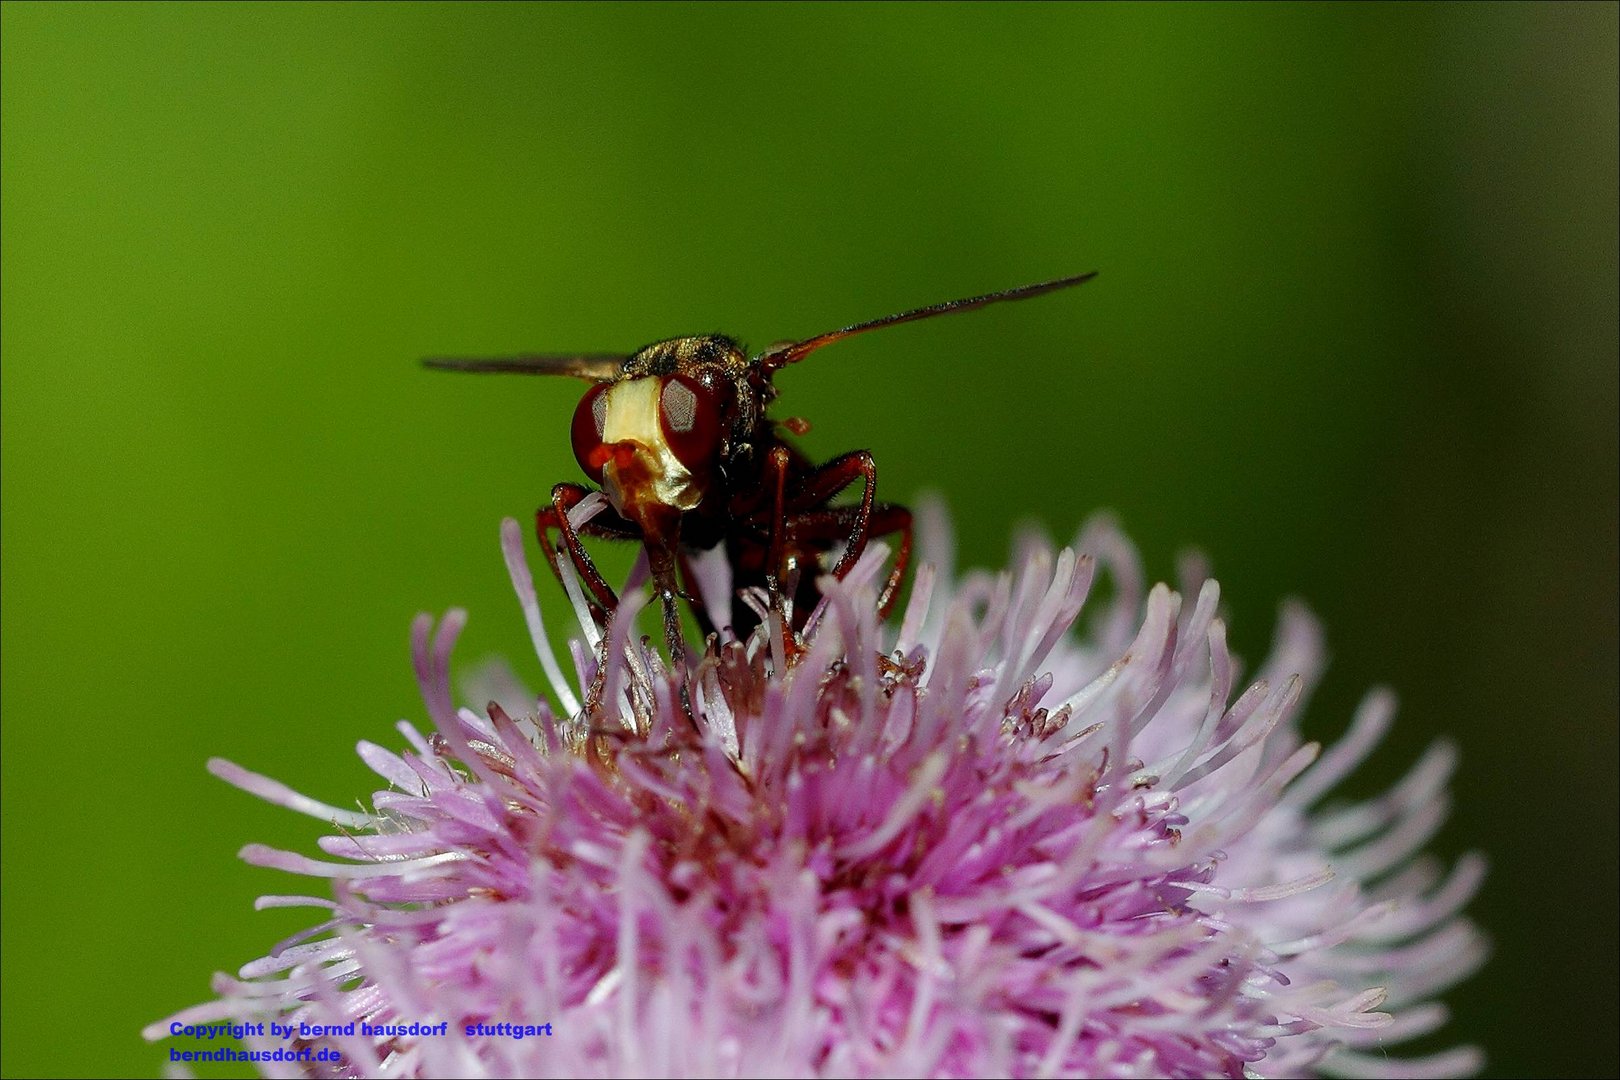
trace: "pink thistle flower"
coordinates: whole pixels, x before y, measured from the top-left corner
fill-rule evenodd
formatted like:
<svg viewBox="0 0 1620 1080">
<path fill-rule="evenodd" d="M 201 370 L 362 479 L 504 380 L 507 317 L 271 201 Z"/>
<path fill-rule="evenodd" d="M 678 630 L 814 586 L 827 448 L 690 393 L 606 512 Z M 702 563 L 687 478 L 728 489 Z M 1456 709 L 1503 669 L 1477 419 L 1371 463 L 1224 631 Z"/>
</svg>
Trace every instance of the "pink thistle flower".
<svg viewBox="0 0 1620 1080">
<path fill-rule="evenodd" d="M 875 617 L 883 551 L 872 550 L 811 616 L 807 652 L 788 668 L 779 629 L 710 648 L 692 675 L 694 724 L 681 710 L 678 680 L 634 628 L 641 601 L 629 590 L 603 641 L 570 581 L 583 639 L 571 641 L 573 681 L 552 654 L 515 521 L 503 523 L 504 554 L 559 711 L 500 671 L 486 671 L 480 713 L 453 704 L 448 663 L 464 614 L 415 621 L 412 653 L 434 731 L 401 722 L 403 753 L 362 741 L 358 753 L 387 783 L 368 812 L 342 811 L 219 759 L 209 769 L 244 790 L 333 824 L 320 860 L 250 844 L 244 860 L 331 881 L 334 898 L 263 896 L 258 905 L 322 907 L 326 920 L 213 985 L 219 997 L 145 1030 L 149 1040 L 168 1036 L 172 1025 L 236 1021 L 336 1026 L 320 1035 L 247 1037 L 250 1050 L 335 1049 L 341 1062 L 259 1062 L 265 1075 L 538 1076 L 1452 1076 L 1480 1067 L 1474 1048 L 1396 1061 L 1385 1047 L 1440 1027 L 1446 1011 L 1431 998 L 1483 961 L 1482 937 L 1459 913 L 1482 879 L 1482 859 L 1466 856 L 1447 873 L 1420 853 L 1443 818 L 1454 749 L 1440 743 L 1389 793 L 1362 804 L 1314 807 L 1378 742 L 1394 711 L 1388 693 L 1370 695 L 1344 737 L 1325 753 L 1299 736 L 1296 717 L 1323 663 L 1317 626 L 1301 608 L 1285 608 L 1272 655 L 1245 691 L 1226 643 L 1216 584 L 1191 571 L 1180 595 L 1161 584 L 1145 592 L 1134 549 L 1108 522 L 1091 523 L 1068 550 L 1026 538 L 1007 573 L 952 576 L 949 539 L 939 514 L 924 514 L 924 565 L 897 627 Z M 701 563 L 699 588 L 715 626 L 731 622 L 729 568 L 718 556 Z M 1074 629 L 1098 563 L 1112 575 L 1114 598 L 1078 635 Z"/>
</svg>

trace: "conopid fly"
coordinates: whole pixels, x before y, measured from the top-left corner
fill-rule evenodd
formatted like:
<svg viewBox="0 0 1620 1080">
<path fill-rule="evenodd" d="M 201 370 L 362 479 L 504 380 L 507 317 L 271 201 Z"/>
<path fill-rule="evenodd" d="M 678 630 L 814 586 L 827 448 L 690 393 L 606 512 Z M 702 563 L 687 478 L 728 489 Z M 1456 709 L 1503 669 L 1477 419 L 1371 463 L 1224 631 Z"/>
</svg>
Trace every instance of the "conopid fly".
<svg viewBox="0 0 1620 1080">
<path fill-rule="evenodd" d="M 766 408 L 777 396 L 775 372 L 834 342 L 867 331 L 1038 295 L 1083 283 L 1094 272 L 915 309 L 772 347 L 750 359 L 737 341 L 717 334 L 659 340 L 632 354 L 532 355 L 493 359 L 430 358 L 427 366 L 461 371 L 564 375 L 592 382 L 573 415 L 572 449 L 585 475 L 602 489 L 611 507 L 575 528 L 568 513 L 592 492 L 580 483 L 559 482 L 537 514 L 537 537 L 555 574 L 563 576 L 554 532 L 590 593 L 593 615 L 604 625 L 618 600 L 582 543 L 581 536 L 640 542 L 662 607 L 666 644 L 678 668 L 686 655 L 677 602 L 690 575 L 686 553 L 724 545 L 736 588 L 762 587 L 790 636 L 817 600 L 817 570 L 842 580 L 874 537 L 899 534 L 894 564 L 879 598 L 880 612 L 885 615 L 898 594 L 910 556 L 913 520 L 905 506 L 876 501 L 876 467 L 870 451 L 856 449 L 817 466 L 785 437 L 805 430 L 801 421 L 769 419 Z M 858 480 L 864 481 L 859 502 L 836 506 L 832 500 Z M 692 605 L 704 632 L 714 631 L 701 607 Z M 753 623 L 733 628 L 742 637 Z"/>
</svg>

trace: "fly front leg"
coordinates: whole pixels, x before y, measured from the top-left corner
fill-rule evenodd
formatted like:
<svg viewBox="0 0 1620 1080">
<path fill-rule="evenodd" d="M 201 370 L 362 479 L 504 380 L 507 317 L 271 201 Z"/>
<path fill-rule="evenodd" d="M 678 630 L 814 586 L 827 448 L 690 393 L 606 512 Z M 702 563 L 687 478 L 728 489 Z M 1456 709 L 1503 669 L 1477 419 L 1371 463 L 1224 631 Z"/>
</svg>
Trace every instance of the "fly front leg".
<svg viewBox="0 0 1620 1080">
<path fill-rule="evenodd" d="M 794 625 L 794 599 L 787 595 L 783 586 L 792 570 L 787 553 L 787 545 L 790 535 L 788 500 L 789 475 L 794 465 L 794 454 L 785 444 L 779 444 L 771 449 L 766 463 L 765 475 L 770 502 L 767 529 L 768 538 L 764 570 L 770 611 L 780 623 L 784 662 L 791 667 L 807 648 Z"/>
<path fill-rule="evenodd" d="M 835 577 L 842 580 L 864 552 L 871 533 L 876 481 L 876 465 L 869 451 L 860 450 L 841 455 L 805 476 L 787 500 L 786 510 L 790 513 L 813 512 L 858 479 L 864 480 L 863 491 L 860 503 L 851 508 L 853 515 L 845 549 L 832 571 Z"/>
<path fill-rule="evenodd" d="M 901 585 L 908 567 L 913 543 L 913 525 L 912 514 L 908 508 L 892 504 L 880 504 L 874 508 L 869 521 L 870 536 L 877 537 L 900 532 L 901 538 L 896 551 L 894 565 L 879 598 L 878 616 L 880 620 L 888 617 L 898 597 Z"/>
<path fill-rule="evenodd" d="M 809 511 L 790 517 L 788 527 L 794 540 L 815 543 L 830 543 L 850 537 L 861 525 L 862 516 L 867 539 L 900 533 L 894 565 L 879 596 L 878 613 L 880 619 L 888 617 L 898 596 L 909 562 L 913 544 L 913 519 L 909 508 L 895 504 L 876 503 L 863 515 L 860 507 L 841 507 Z M 845 563 L 840 558 L 839 567 Z"/>
<path fill-rule="evenodd" d="M 786 571 L 784 564 L 787 527 L 786 518 L 786 483 L 792 457 L 791 451 L 784 445 L 779 444 L 771 449 L 765 471 L 771 501 L 768 528 L 769 541 L 764 569 L 770 608 L 781 616 L 785 633 L 790 631 L 790 614 L 783 599 L 781 583 Z"/>
<path fill-rule="evenodd" d="M 617 606 L 617 597 L 582 544 L 579 533 L 569 520 L 569 512 L 593 492 L 575 483 L 559 483 L 553 488 L 551 505 L 539 508 L 536 517 L 536 530 L 539 544 L 560 584 L 564 582 L 559 553 L 550 536 L 553 528 L 560 533 L 572 564 L 591 592 L 587 602 L 598 625 L 605 625 L 608 616 Z M 607 510 L 584 526 L 587 535 L 618 539 L 642 539 L 640 531 L 632 524 Z"/>
<path fill-rule="evenodd" d="M 690 558 L 684 548 L 677 552 L 676 560 L 680 579 L 685 585 L 682 595 L 687 601 L 697 623 L 701 634 L 705 640 L 711 635 L 717 634 L 722 627 L 715 624 L 712 620 Z M 726 606 L 721 609 L 722 613 L 730 611 L 730 596 L 726 595 L 719 600 Z M 725 626 L 730 626 L 729 616 L 721 615 L 727 619 Z"/>
<path fill-rule="evenodd" d="M 678 574 L 678 554 L 681 522 L 679 513 L 659 508 L 662 512 L 652 510 L 641 517 L 641 529 L 644 539 L 649 571 L 662 611 L 665 641 L 673 672 L 679 681 L 679 701 L 682 712 L 695 731 L 701 736 L 692 703 L 692 672 L 687 662 L 687 646 L 679 615 L 679 601 L 683 596 Z"/>
</svg>

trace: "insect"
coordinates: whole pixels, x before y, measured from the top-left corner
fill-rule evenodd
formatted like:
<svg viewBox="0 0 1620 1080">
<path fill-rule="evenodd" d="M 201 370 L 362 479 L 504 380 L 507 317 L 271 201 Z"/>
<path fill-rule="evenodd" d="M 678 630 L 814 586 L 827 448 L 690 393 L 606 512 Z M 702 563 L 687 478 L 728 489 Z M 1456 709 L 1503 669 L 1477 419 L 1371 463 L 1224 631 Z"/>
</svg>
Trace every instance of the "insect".
<svg viewBox="0 0 1620 1080">
<path fill-rule="evenodd" d="M 593 616 L 604 626 L 618 599 L 582 543 L 582 537 L 639 541 L 662 609 L 666 645 L 678 671 L 685 665 L 678 600 L 689 597 L 681 582 L 691 580 L 688 553 L 724 545 L 736 588 L 761 587 L 792 638 L 796 614 L 808 613 L 817 598 L 814 572 L 842 545 L 829 573 L 842 580 L 875 537 L 899 534 L 894 564 L 879 597 L 880 615 L 887 615 L 900 590 L 911 552 L 913 518 L 905 506 L 876 500 L 877 469 L 870 451 L 856 449 L 817 466 L 786 437 L 808 430 L 801 420 L 771 421 L 766 409 L 777 396 L 774 374 L 829 344 L 872 330 L 1040 295 L 1089 281 L 1094 272 L 911 310 L 771 347 L 750 358 L 738 341 L 716 334 L 660 340 L 631 354 L 526 355 L 506 358 L 427 358 L 423 364 L 444 370 L 572 376 L 592 383 L 573 413 L 571 445 L 584 474 L 601 489 L 611 507 L 575 528 L 568 514 L 593 491 L 580 483 L 560 482 L 535 517 L 538 540 L 554 573 L 561 579 L 563 551 L 587 588 Z M 833 500 L 861 480 L 860 501 L 836 505 Z M 704 633 L 715 631 L 700 604 L 691 606 Z M 733 630 L 742 638 L 753 625 L 747 612 Z"/>
</svg>

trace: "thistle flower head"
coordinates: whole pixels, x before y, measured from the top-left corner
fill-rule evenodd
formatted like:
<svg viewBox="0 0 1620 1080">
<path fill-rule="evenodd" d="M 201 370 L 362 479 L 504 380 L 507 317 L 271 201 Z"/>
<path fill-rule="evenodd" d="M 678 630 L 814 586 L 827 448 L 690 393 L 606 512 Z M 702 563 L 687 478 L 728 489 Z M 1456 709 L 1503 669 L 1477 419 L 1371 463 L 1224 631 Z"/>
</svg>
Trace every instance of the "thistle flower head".
<svg viewBox="0 0 1620 1080">
<path fill-rule="evenodd" d="M 1007 573 L 953 575 L 947 533 L 936 512 L 908 607 L 891 626 L 875 614 L 883 552 L 873 549 L 842 582 L 829 582 L 793 663 L 778 621 L 709 647 L 690 675 L 690 716 L 677 678 L 634 628 L 640 601 L 631 591 L 602 636 L 572 587 L 582 634 L 569 642 L 573 679 L 552 654 L 515 522 L 502 527 L 508 565 L 557 708 L 496 672 L 470 709 L 455 706 L 448 671 L 462 613 L 415 622 L 412 648 L 432 731 L 401 722 L 402 752 L 362 741 L 358 752 L 387 784 L 364 813 L 324 805 L 224 761 L 209 767 L 244 790 L 332 823 L 320 859 L 249 845 L 245 860 L 331 881 L 333 898 L 266 896 L 259 905 L 324 908 L 320 924 L 214 984 L 219 998 L 173 1017 L 184 1024 L 229 1019 L 338 1026 L 301 1042 L 338 1051 L 337 1075 L 478 1076 L 1121 1076 L 1459 1075 L 1479 1066 L 1472 1048 L 1392 1061 L 1386 1047 L 1437 1028 L 1446 1014 L 1431 998 L 1481 962 L 1481 937 L 1458 913 L 1480 882 L 1482 861 L 1467 856 L 1447 872 L 1419 854 L 1442 819 L 1454 751 L 1441 743 L 1385 796 L 1322 810 L 1315 804 L 1370 751 L 1392 719 L 1388 694 L 1370 695 L 1342 739 L 1324 753 L 1299 735 L 1297 716 L 1323 662 L 1316 625 L 1301 608 L 1285 608 L 1272 654 L 1245 690 L 1226 643 L 1216 584 L 1191 570 L 1181 592 L 1144 585 L 1133 548 L 1108 522 L 1092 523 L 1067 550 L 1026 538 Z M 715 626 L 731 622 L 729 569 L 718 556 L 700 564 L 698 585 Z M 1112 600 L 1075 629 L 1098 568 L 1112 579 Z"/>
</svg>

